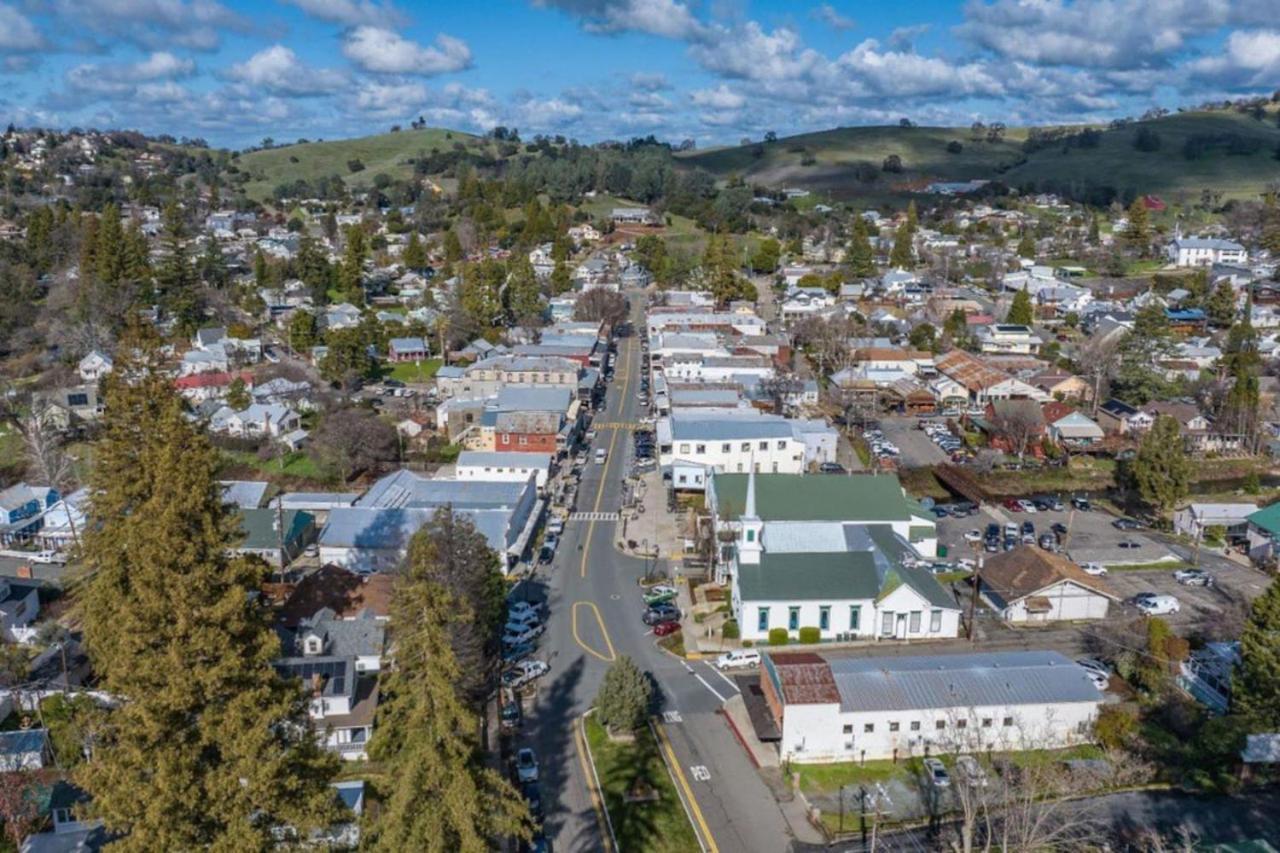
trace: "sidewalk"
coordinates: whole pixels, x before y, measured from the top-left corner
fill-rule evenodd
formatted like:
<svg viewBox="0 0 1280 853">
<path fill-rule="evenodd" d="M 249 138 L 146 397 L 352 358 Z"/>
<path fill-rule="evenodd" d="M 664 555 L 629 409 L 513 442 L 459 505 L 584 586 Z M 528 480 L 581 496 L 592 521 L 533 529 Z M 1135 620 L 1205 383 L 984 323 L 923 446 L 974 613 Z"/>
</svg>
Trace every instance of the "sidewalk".
<svg viewBox="0 0 1280 853">
<path fill-rule="evenodd" d="M 656 546 L 658 559 L 678 563 L 684 551 L 683 519 L 667 510 L 666 490 L 659 472 L 651 471 L 638 478 L 630 479 L 633 504 L 622 510 L 614 538 L 615 546 L 625 554 L 637 557 L 646 555 L 653 556 Z"/>
</svg>

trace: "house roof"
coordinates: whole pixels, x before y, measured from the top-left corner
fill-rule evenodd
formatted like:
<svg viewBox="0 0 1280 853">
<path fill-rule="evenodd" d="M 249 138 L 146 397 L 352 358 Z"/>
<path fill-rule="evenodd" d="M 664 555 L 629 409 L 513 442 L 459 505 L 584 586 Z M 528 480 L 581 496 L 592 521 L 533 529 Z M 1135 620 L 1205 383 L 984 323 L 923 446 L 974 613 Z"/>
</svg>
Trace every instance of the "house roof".
<svg viewBox="0 0 1280 853">
<path fill-rule="evenodd" d="M 246 550 L 277 550 L 280 546 L 280 535 L 276 529 L 279 516 L 275 509 L 250 508 L 241 510 L 240 515 L 241 520 L 240 529 L 245 538 L 239 547 Z M 297 510 L 283 510 L 284 529 L 287 533 L 284 538 L 286 548 L 297 541 L 308 527 L 314 525 L 314 517 L 309 513 Z"/>
<path fill-rule="evenodd" d="M 292 591 L 279 612 L 281 624 L 294 625 L 326 608 L 340 618 L 348 618 L 364 611 L 379 617 L 387 617 L 394 584 L 394 576 L 382 574 L 361 576 L 336 566 L 325 566 L 302 579 Z"/>
<path fill-rule="evenodd" d="M 0 732 L 0 754 L 11 756 L 16 756 L 39 752 L 43 750 L 48 740 L 47 733 L 44 728 L 32 728 L 34 729 Z"/>
<path fill-rule="evenodd" d="M 840 695 L 830 668 L 825 659 L 814 653 L 777 652 L 764 655 L 764 668 L 779 690 L 781 697 L 786 704 L 837 704 L 840 700 Z"/>
<path fill-rule="evenodd" d="M 1274 536 L 1280 536 L 1280 502 L 1260 509 L 1248 516 L 1248 522 Z"/>
<path fill-rule="evenodd" d="M 981 570 L 981 583 L 995 592 L 1007 602 L 1032 596 L 1064 581 L 1073 583 L 1113 600 L 1119 600 L 1101 581 L 1087 574 L 1074 563 L 1062 556 L 1031 546 L 1020 546 L 1010 551 L 1000 553 L 986 559 Z"/>
<path fill-rule="evenodd" d="M 970 390 L 982 390 L 998 384 L 1010 378 L 1007 374 L 990 366 L 963 350 L 953 350 L 940 357 L 936 363 L 937 370 Z"/>
<path fill-rule="evenodd" d="M 463 467 L 480 466 L 549 469 L 553 454 L 542 452 L 500 452 L 478 451 L 464 451 L 459 454 L 456 464 L 459 468 Z"/>
<path fill-rule="evenodd" d="M 919 505 L 905 494 L 896 476 L 884 475 L 837 476 L 761 473 L 755 475 L 757 513 L 762 520 L 879 522 L 919 520 L 931 526 L 933 522 Z M 737 519 L 744 509 L 748 474 L 718 473 L 713 476 L 717 510 L 722 518 Z"/>
<path fill-rule="evenodd" d="M 1099 702 L 1102 697 L 1083 669 L 1057 651 L 1018 651 L 993 653 L 921 655 L 869 658 L 827 658 L 840 696 L 841 711 L 850 712 L 894 711 L 1083 702 Z"/>
<path fill-rule="evenodd" d="M 235 505 L 245 510 L 260 507 L 269 483 L 262 481 L 219 481 L 222 491 L 223 503 Z"/>
</svg>

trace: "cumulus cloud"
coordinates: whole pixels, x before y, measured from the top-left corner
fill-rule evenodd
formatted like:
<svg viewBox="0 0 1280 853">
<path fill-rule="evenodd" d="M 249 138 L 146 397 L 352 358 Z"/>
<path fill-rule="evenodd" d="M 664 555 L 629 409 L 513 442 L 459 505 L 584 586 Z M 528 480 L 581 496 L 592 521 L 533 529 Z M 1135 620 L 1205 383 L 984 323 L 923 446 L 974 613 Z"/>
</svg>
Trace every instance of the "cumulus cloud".
<svg viewBox="0 0 1280 853">
<path fill-rule="evenodd" d="M 745 105 L 747 99 L 742 95 L 733 91 L 725 84 L 721 84 L 713 89 L 694 90 L 690 94 L 690 101 L 697 106 L 720 110 L 737 109 Z"/>
<path fill-rule="evenodd" d="M 848 30 L 855 27 L 856 23 L 853 19 L 842 14 L 829 3 L 824 3 L 810 11 L 811 17 L 838 31 Z"/>
<path fill-rule="evenodd" d="M 46 47 L 47 43 L 42 33 L 30 20 L 17 9 L 6 4 L 0 4 L 0 51 L 6 52 L 23 53 L 40 50 Z"/>
<path fill-rule="evenodd" d="M 535 5 L 546 8 L 555 8 L 579 19 L 584 29 L 592 32 L 608 34 L 638 32 L 674 39 L 696 38 L 705 29 L 687 5 L 679 0 L 535 0 Z"/>
<path fill-rule="evenodd" d="M 630 80 L 632 86 L 639 90 L 653 92 L 666 90 L 672 87 L 666 75 L 660 73 L 636 72 L 631 75 Z"/>
<path fill-rule="evenodd" d="M 220 46 L 223 30 L 246 32 L 251 28 L 248 20 L 215 0 L 53 0 L 52 9 L 69 29 L 84 29 L 101 36 L 150 48 L 165 48 L 180 47 L 211 52 Z"/>
<path fill-rule="evenodd" d="M 279 43 L 256 53 L 244 62 L 233 65 L 225 71 L 226 78 L 257 90 L 284 97 L 302 97 L 334 94 L 345 82 L 345 77 L 337 71 L 310 67 L 303 63 L 291 49 Z"/>
<path fill-rule="evenodd" d="M 931 24 L 924 23 L 915 25 L 899 27 L 892 30 L 887 40 L 888 46 L 897 51 L 909 51 L 914 50 L 914 45 L 917 39 L 929 31 Z"/>
<path fill-rule="evenodd" d="M 414 114 L 428 102 L 428 91 L 426 86 L 418 82 L 406 82 L 392 83 L 377 81 L 366 81 L 355 90 L 351 99 L 352 106 L 357 110 L 371 117 L 387 120 L 393 120 Z"/>
<path fill-rule="evenodd" d="M 388 74 L 413 74 L 430 76 L 467 69 L 472 63 L 472 53 L 464 41 L 445 34 L 439 34 L 432 45 L 423 46 L 390 30 L 372 26 L 359 26 L 348 34 L 343 45 L 343 51 L 347 58 L 366 71 Z"/>
<path fill-rule="evenodd" d="M 386 26 L 405 24 L 405 16 L 389 2 L 380 3 L 375 0 L 283 0 L 281 1 L 294 6 L 311 16 L 321 20 L 351 26 L 366 24 Z"/>
<path fill-rule="evenodd" d="M 1261 30 L 1239 31 L 1229 33 L 1222 55 L 1200 58 L 1188 66 L 1188 81 L 1194 84 L 1210 84 L 1231 90 L 1275 87 L 1280 80 L 1280 30 Z"/>
<path fill-rule="evenodd" d="M 117 63 L 81 64 L 68 69 L 63 78 L 68 90 L 55 98 L 68 105 L 83 101 L 89 97 L 123 98 L 140 96 L 145 89 L 149 98 L 155 98 L 160 92 L 181 89 L 174 81 L 191 76 L 195 71 L 195 64 L 190 58 L 180 58 L 167 51 L 158 51 L 137 62 Z"/>
</svg>

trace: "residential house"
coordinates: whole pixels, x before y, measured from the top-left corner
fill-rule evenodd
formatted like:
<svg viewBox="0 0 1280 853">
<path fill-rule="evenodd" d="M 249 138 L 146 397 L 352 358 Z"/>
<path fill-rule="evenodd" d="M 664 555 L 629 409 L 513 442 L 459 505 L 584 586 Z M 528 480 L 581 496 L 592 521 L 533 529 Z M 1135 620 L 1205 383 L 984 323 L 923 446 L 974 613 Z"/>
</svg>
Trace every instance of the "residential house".
<svg viewBox="0 0 1280 853">
<path fill-rule="evenodd" d="M 35 395 L 37 408 L 41 420 L 59 430 L 67 430 L 81 425 L 98 421 L 102 416 L 104 409 L 103 401 L 98 392 L 96 384 L 85 384 L 56 390 L 39 392 Z"/>
<path fill-rule="evenodd" d="M 214 432 L 224 433 L 236 437 L 252 438 L 268 436 L 278 438 L 300 429 L 300 415 L 285 405 L 252 403 L 248 408 L 237 411 L 228 406 L 224 406 L 216 411 L 210 419 L 209 429 Z"/>
<path fill-rule="evenodd" d="M 780 735 L 779 748 L 781 760 L 795 762 L 898 760 L 926 755 L 1056 749 L 1088 743 L 1103 697 L 1082 669 L 1058 651 L 1015 651 L 1005 652 L 878 657 L 829 657 L 810 653 L 769 652 L 763 656 L 759 685 Z"/>
<path fill-rule="evenodd" d="M 0 577 L 0 631 L 5 639 L 11 642 L 26 643 L 34 639 L 36 632 L 30 627 L 40 613 L 38 590 L 38 583 Z"/>
<path fill-rule="evenodd" d="M 1101 442 L 1105 437 L 1105 432 L 1097 423 L 1081 412 L 1071 411 L 1047 422 L 1046 430 L 1049 438 L 1056 443 L 1070 447 L 1072 446 L 1085 447 Z"/>
<path fill-rule="evenodd" d="M 984 353 L 995 354 L 1010 354 L 1033 355 L 1039 352 L 1043 342 L 1030 326 L 1006 323 L 983 326 L 977 329 L 976 336 L 980 350 Z"/>
<path fill-rule="evenodd" d="M 0 732 L 0 772 L 10 773 L 19 771 L 36 770 L 53 765 L 53 757 L 47 730 L 43 728 L 28 729 Z"/>
<path fill-rule="evenodd" d="M 648 207 L 621 207 L 612 209 L 610 214 L 611 222 L 622 224 L 637 224 L 646 225 L 655 223 L 655 218 Z"/>
<path fill-rule="evenodd" d="M 533 475 L 539 491 L 545 491 L 554 458 L 554 453 L 462 451 L 459 455 L 455 467 L 455 478 L 462 480 L 507 481 L 524 483 Z"/>
<path fill-rule="evenodd" d="M 1106 617 L 1110 603 L 1119 599 L 1102 580 L 1089 575 L 1066 557 L 1031 546 L 1024 545 L 986 558 L 981 571 L 981 593 L 985 602 L 1007 622 L 1015 624 L 1102 619 Z"/>
<path fill-rule="evenodd" d="M 359 325 L 362 313 L 360 309 L 348 303 L 340 303 L 333 305 L 326 306 L 320 318 L 320 325 L 327 330 L 336 330 L 355 327 Z"/>
<path fill-rule="evenodd" d="M 1085 379 L 1065 371 L 1050 370 L 1035 374 L 1028 380 L 1029 384 L 1049 395 L 1051 399 L 1058 400 L 1087 402 L 1092 400 L 1093 394 L 1093 388 Z"/>
<path fill-rule="evenodd" d="M 278 621 L 285 626 L 295 627 L 323 608 L 329 609 L 338 619 L 353 619 L 368 615 L 384 621 L 390 618 L 390 603 L 394 591 L 395 577 L 390 574 L 359 575 L 332 564 L 324 564 L 314 572 L 308 574 L 290 588 L 277 614 Z"/>
<path fill-rule="evenodd" d="M 1248 253 L 1244 246 L 1233 241 L 1212 238 L 1180 237 L 1171 242 L 1166 249 L 1167 258 L 1178 267 L 1204 267 L 1222 264 L 1243 265 L 1248 262 Z"/>
<path fill-rule="evenodd" d="M 422 337 L 409 337 L 407 338 L 392 338 L 388 343 L 388 360 L 393 363 L 418 362 L 428 359 L 430 349 Z"/>
<path fill-rule="evenodd" d="M 96 383 L 113 370 L 113 361 L 111 357 L 95 349 L 79 361 L 77 369 L 82 381 L 88 384 Z"/>
<path fill-rule="evenodd" d="M 174 379 L 173 384 L 178 393 L 195 405 L 209 400 L 219 400 L 224 399 L 231 386 L 238 381 L 242 383 L 248 391 L 254 388 L 254 377 L 251 371 L 235 371 L 201 372 L 183 375 Z"/>
<path fill-rule="evenodd" d="M 61 497 L 56 489 L 21 482 L 0 491 L 0 544 L 30 541 L 42 527 L 46 510 L 58 502 Z"/>
<path fill-rule="evenodd" d="M 1098 422 L 1107 434 L 1125 435 L 1138 434 L 1146 431 L 1154 422 L 1153 416 L 1117 399 L 1113 398 L 1101 404 L 1098 409 Z"/>
<path fill-rule="evenodd" d="M 1201 503 L 1197 502 L 1175 511 L 1173 520 L 1175 532 L 1197 540 L 1203 539 L 1211 528 L 1221 528 L 1221 537 L 1231 543 L 1247 541 L 1250 522 L 1250 518 L 1260 510 L 1255 502 L 1223 503 Z"/>
<path fill-rule="evenodd" d="M 1043 391 L 992 366 L 975 356 L 962 350 L 952 350 L 938 358 L 935 365 L 939 376 L 929 381 L 928 385 L 938 399 L 945 405 L 956 399 L 971 407 L 985 407 L 989 401 L 1000 399 L 1030 399 L 1045 403 L 1051 397 Z"/>
<path fill-rule="evenodd" d="M 309 513 L 296 510 L 280 510 L 265 508 L 249 508 L 239 510 L 240 528 L 243 539 L 231 549 L 233 554 L 258 556 L 275 569 L 283 569 L 302 553 L 303 549 L 314 540 L 316 535 L 315 518 Z"/>
<path fill-rule="evenodd" d="M 1280 550 L 1277 546 L 1280 541 L 1280 503 L 1274 503 L 1247 516 L 1247 528 L 1246 537 L 1250 557 L 1258 563 L 1270 563 L 1280 557 Z"/>
<path fill-rule="evenodd" d="M 88 489 L 83 488 L 61 498 L 46 510 L 43 516 L 42 525 L 33 539 L 37 547 L 48 550 L 66 551 L 76 544 L 86 525 L 85 511 L 88 503 Z"/>
</svg>

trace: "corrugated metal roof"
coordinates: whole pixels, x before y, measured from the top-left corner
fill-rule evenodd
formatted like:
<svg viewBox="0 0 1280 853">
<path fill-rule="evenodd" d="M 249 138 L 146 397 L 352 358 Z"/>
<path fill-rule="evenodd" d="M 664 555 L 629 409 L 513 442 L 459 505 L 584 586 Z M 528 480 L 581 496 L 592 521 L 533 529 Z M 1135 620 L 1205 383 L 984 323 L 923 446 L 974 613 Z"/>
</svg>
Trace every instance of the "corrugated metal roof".
<svg viewBox="0 0 1280 853">
<path fill-rule="evenodd" d="M 757 415 L 746 416 L 719 414 L 713 417 L 708 417 L 699 413 L 684 413 L 676 412 L 671 417 L 673 441 L 697 441 L 732 440 L 771 438 L 793 438 L 793 422 L 779 416 Z"/>
<path fill-rule="evenodd" d="M 528 484 L 517 482 L 430 479 L 407 469 L 401 469 L 378 480 L 356 503 L 356 507 L 432 507 L 450 504 L 455 510 L 506 507 L 514 507 L 520 500 Z"/>
<path fill-rule="evenodd" d="M 508 467 L 549 468 L 552 457 L 551 453 L 526 452 L 464 451 L 459 454 L 456 463 L 458 467 L 481 466 Z"/>
<path fill-rule="evenodd" d="M 841 697 L 841 711 L 883 711 L 1100 701 L 1101 695 L 1081 668 L 1057 651 L 1019 651 L 990 653 L 869 658 L 827 658 Z"/>
</svg>

